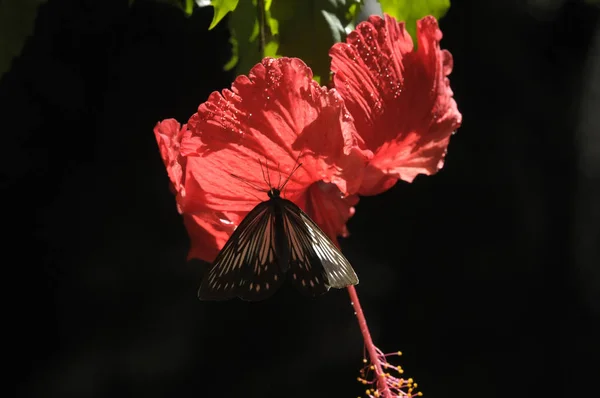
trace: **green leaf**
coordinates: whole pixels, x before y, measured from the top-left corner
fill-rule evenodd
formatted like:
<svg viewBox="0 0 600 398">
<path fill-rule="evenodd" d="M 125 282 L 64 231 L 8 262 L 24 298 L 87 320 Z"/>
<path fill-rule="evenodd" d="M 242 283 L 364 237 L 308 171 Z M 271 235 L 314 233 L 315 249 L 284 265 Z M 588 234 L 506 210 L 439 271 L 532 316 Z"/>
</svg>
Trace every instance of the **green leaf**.
<svg viewBox="0 0 600 398">
<path fill-rule="evenodd" d="M 328 54 L 329 49 L 334 43 L 344 40 L 346 35 L 346 26 L 353 21 L 357 8 L 358 0 L 275 0 L 271 8 L 272 18 L 277 19 L 279 26 L 279 33 L 276 38 L 279 42 L 278 55 L 300 58 L 312 68 L 314 75 L 321 76 L 321 84 L 327 84 L 329 78 L 330 60 Z"/>
<path fill-rule="evenodd" d="M 193 12 L 194 8 L 194 0 L 186 0 L 185 2 L 185 6 L 184 11 L 187 16 L 191 16 Z"/>
<path fill-rule="evenodd" d="M 347 33 L 350 32 L 355 29 L 356 22 L 356 18 L 358 13 L 361 9 L 362 6 L 361 1 L 362 0 L 358 0 L 349 6 L 348 11 L 345 16 L 346 21 L 349 21 L 347 25 L 345 26 L 345 30 Z"/>
<path fill-rule="evenodd" d="M 239 0 L 211 0 L 210 4 L 214 7 L 214 12 L 213 19 L 210 26 L 209 25 L 209 30 L 213 29 L 227 14 L 228 12 L 236 10 Z M 204 5 L 205 1 L 197 0 L 199 5 Z M 247 0 L 243 0 L 242 4 L 250 2 Z"/>
<path fill-rule="evenodd" d="M 230 37 L 229 42 L 232 46 L 232 55 L 230 59 L 223 67 L 224 71 L 229 71 L 233 69 L 237 64 L 239 60 L 239 47 L 238 42 L 232 32 Z"/>
<path fill-rule="evenodd" d="M 260 60 L 258 45 L 255 39 L 258 33 L 256 15 L 256 9 L 250 0 L 244 0 L 238 6 L 228 19 L 231 37 L 230 41 L 233 46 L 232 53 L 232 59 L 226 64 L 225 69 L 236 66 L 236 74 L 247 74 L 251 67 Z M 251 40 L 254 36 L 254 42 Z"/>
<path fill-rule="evenodd" d="M 311 67 L 316 78 L 320 77 L 324 85 L 328 81 L 330 60 L 328 54 L 329 49 L 333 43 L 344 40 L 347 31 L 351 30 L 358 10 L 359 0 L 265 0 L 265 19 L 266 23 L 264 57 L 279 57 L 284 56 L 301 58 Z M 237 63 L 236 74 L 246 74 L 256 64 L 262 60 L 259 51 L 259 34 L 256 5 L 256 0 L 251 1 L 247 0 L 240 3 L 229 19 L 229 25 L 232 36 L 233 54 L 231 60 L 224 66 L 228 70 Z"/>
<path fill-rule="evenodd" d="M 10 69 L 13 58 L 19 56 L 27 39 L 33 32 L 38 6 L 45 2 L 45 0 L 0 0 L 0 77 Z"/>
<path fill-rule="evenodd" d="M 230 70 L 233 66 L 237 66 L 236 71 L 237 74 L 247 74 L 252 67 L 261 61 L 261 55 L 259 51 L 259 32 L 257 16 L 256 0 L 243 0 L 229 18 L 229 26 L 232 37 L 230 41 L 233 46 L 231 59 L 225 66 L 225 70 Z M 279 28 L 278 21 L 272 18 L 270 10 L 272 2 L 271 0 L 265 0 L 265 21 L 266 23 L 264 56 L 273 57 L 277 57 L 278 43 L 275 37 L 278 33 Z"/>
<path fill-rule="evenodd" d="M 386 13 L 400 21 L 405 21 L 407 30 L 411 35 L 416 44 L 416 21 L 428 15 L 432 15 L 438 19 L 444 16 L 450 6 L 450 0 L 379 0 L 384 13 Z"/>
</svg>

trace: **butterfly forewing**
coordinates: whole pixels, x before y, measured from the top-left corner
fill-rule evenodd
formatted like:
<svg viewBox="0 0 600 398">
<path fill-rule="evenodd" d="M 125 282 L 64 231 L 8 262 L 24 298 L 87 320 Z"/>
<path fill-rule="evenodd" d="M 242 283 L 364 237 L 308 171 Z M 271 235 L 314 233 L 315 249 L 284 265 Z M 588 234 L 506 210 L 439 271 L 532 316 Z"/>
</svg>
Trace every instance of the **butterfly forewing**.
<svg viewBox="0 0 600 398">
<path fill-rule="evenodd" d="M 284 231 L 288 239 L 290 250 L 290 277 L 293 283 L 301 292 L 313 296 L 326 292 L 330 287 L 341 288 L 358 283 L 358 279 L 351 265 L 335 245 L 310 217 L 295 204 L 287 200 L 283 200 Z"/>
<path fill-rule="evenodd" d="M 325 293 L 329 288 L 326 275 L 323 267 L 313 247 L 312 239 L 306 233 L 306 229 L 299 225 L 293 211 L 288 211 L 284 213 L 284 227 L 288 240 L 290 251 L 289 278 L 298 290 L 307 295 L 314 296 Z"/>
<path fill-rule="evenodd" d="M 217 257 L 200 287 L 198 293 L 199 298 L 205 300 L 219 300 L 231 298 L 236 296 L 252 301 L 264 299 L 273 294 L 283 280 L 283 275 L 278 265 L 274 242 L 275 232 L 275 219 L 271 201 L 267 201 L 259 204 L 246 216 L 231 236 Z"/>
</svg>

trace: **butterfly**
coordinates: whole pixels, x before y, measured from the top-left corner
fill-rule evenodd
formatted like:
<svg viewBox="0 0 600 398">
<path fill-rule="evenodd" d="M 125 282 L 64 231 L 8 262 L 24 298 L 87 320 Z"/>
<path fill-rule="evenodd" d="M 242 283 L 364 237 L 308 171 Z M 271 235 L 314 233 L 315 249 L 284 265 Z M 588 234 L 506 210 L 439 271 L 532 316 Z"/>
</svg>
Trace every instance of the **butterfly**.
<svg viewBox="0 0 600 398">
<path fill-rule="evenodd" d="M 284 182 L 275 188 L 265 179 L 270 188 L 267 192 L 269 199 L 258 204 L 250 211 L 235 230 L 217 256 L 204 278 L 198 291 L 198 297 L 202 300 L 222 300 L 237 297 L 249 301 L 256 301 L 268 298 L 282 285 L 286 278 L 302 293 L 312 297 L 325 293 L 331 288 L 341 288 L 358 284 L 358 279 L 350 263 L 331 240 L 309 216 L 291 201 L 282 197 L 281 193 L 291 176 L 302 164 L 298 163 Z"/>
</svg>

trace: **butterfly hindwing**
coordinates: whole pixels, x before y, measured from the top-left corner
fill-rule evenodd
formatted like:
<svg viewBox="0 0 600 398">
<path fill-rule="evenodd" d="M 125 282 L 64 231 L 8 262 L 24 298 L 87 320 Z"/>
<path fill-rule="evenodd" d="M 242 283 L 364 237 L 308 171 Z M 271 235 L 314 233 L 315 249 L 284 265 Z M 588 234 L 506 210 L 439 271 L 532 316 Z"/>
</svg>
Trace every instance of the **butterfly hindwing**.
<svg viewBox="0 0 600 398">
<path fill-rule="evenodd" d="M 283 209 L 284 231 L 288 239 L 290 250 L 290 278 L 295 286 L 303 293 L 311 296 L 315 296 L 326 292 L 330 287 L 341 288 L 358 283 L 358 279 L 351 265 L 335 245 L 313 220 L 296 205 L 288 200 L 284 200 Z"/>
<path fill-rule="evenodd" d="M 277 261 L 274 242 L 275 230 L 275 218 L 271 200 L 258 204 L 241 222 L 218 255 L 199 288 L 198 297 L 204 300 L 223 300 L 237 296 L 243 299 L 253 301 L 267 298 L 277 289 L 284 279 Z"/>
</svg>

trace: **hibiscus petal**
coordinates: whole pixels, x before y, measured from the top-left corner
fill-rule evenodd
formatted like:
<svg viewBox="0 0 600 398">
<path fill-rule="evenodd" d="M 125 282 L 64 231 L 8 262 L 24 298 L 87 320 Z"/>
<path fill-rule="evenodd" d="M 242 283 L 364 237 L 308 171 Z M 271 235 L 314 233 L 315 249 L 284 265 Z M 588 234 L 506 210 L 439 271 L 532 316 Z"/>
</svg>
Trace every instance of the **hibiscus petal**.
<svg viewBox="0 0 600 398">
<path fill-rule="evenodd" d="M 190 118 L 180 146 L 180 154 L 186 161 L 184 194 L 177 200 L 186 218 L 186 225 L 192 240 L 191 256 L 210 261 L 225 242 L 222 236 L 229 236 L 233 229 L 256 204 L 267 199 L 266 191 L 271 187 L 280 187 L 299 160 L 303 164 L 289 180 L 282 195 L 302 206 L 311 201 L 312 185 L 321 181 L 335 184 L 338 196 L 351 194 L 359 189 L 368 154 L 358 148 L 359 139 L 354 127 L 353 121 L 337 91 L 321 87 L 312 78 L 312 72 L 301 60 L 290 58 L 264 59 L 250 71 L 249 76 L 239 76 L 232 85 L 232 89 L 212 93 L 207 102 L 200 105 L 197 113 Z M 323 213 L 319 220 L 333 233 L 344 232 L 347 218 Z M 326 196 L 318 202 L 325 206 Z"/>
<path fill-rule="evenodd" d="M 183 217 L 185 226 L 191 241 L 190 250 L 188 254 L 188 259 L 196 258 L 212 262 L 216 257 L 221 247 L 223 247 L 229 237 L 233 232 L 234 228 L 233 224 L 208 222 L 206 217 L 189 214 L 184 214 Z"/>
<path fill-rule="evenodd" d="M 248 76 L 239 76 L 232 85 L 232 90 L 212 93 L 207 102 L 199 106 L 198 112 L 191 117 L 188 126 L 190 133 L 182 149 L 184 155 L 195 154 L 199 155 L 222 150 L 235 150 L 239 156 L 245 157 L 244 163 L 254 163 L 254 167 L 241 171 L 240 176 L 255 183 L 262 183 L 262 177 L 258 160 L 265 159 L 272 165 L 278 164 L 285 169 L 291 169 L 302 152 L 303 168 L 292 179 L 288 187 L 289 191 L 296 191 L 295 184 L 305 185 L 302 180 L 322 180 L 335 183 L 344 191 L 355 189 L 360 180 L 361 175 L 344 175 L 336 163 L 341 159 L 351 154 L 352 150 L 357 144 L 357 137 L 352 118 L 345 108 L 342 99 L 336 91 L 321 87 L 312 79 L 312 72 L 301 60 L 294 58 L 266 59 L 252 69 Z M 352 156 L 362 156 L 356 150 Z"/>
<path fill-rule="evenodd" d="M 183 175 L 185 167 L 185 159 L 180 156 L 180 145 L 183 134 L 188 130 L 184 124 L 180 129 L 180 124 L 174 119 L 167 119 L 160 122 L 155 126 L 154 131 L 161 155 L 171 182 L 176 192 L 179 192 L 181 188 Z"/>
<path fill-rule="evenodd" d="M 335 242 L 337 236 L 347 237 L 349 233 L 346 227 L 347 220 L 354 215 L 355 211 L 354 206 L 358 203 L 359 199 L 358 195 L 344 196 L 334 184 L 320 183 L 315 183 L 309 189 L 309 195 L 306 196 L 306 202 L 299 204 L 313 219 L 330 238 Z"/>
<path fill-rule="evenodd" d="M 355 121 L 355 125 L 364 142 L 363 148 L 373 151 L 373 156 L 366 169 L 360 192 L 365 195 L 376 194 L 392 186 L 397 178 L 410 182 L 419 174 L 434 174 L 442 166 L 450 136 L 460 125 L 462 116 L 457 109 L 447 75 L 452 71 L 452 55 L 447 51 L 441 50 L 439 44 L 442 34 L 434 17 L 426 17 L 417 22 L 418 49 L 414 51 L 412 41 L 402 23 L 387 15 L 384 20 L 378 16 L 371 16 L 368 21 L 361 23 L 348 37 L 346 43 L 338 43 L 330 49 L 334 86 L 338 89 Z"/>
</svg>

